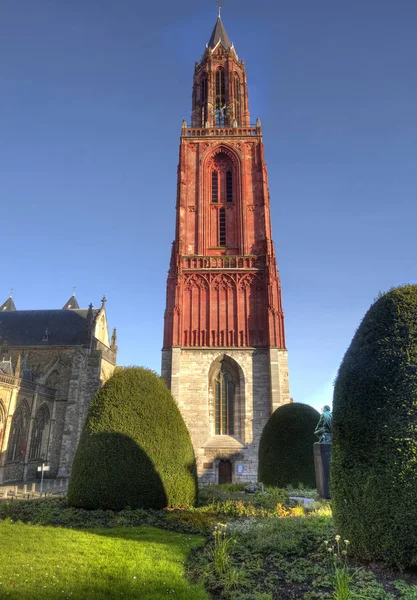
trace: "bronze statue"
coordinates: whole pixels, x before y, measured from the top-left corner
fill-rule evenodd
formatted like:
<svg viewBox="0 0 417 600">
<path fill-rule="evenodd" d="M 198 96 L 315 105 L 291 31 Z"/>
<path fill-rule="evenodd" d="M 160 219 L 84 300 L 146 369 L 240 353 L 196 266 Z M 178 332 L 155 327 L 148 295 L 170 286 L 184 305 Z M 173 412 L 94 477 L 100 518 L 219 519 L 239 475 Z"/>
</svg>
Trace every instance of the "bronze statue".
<svg viewBox="0 0 417 600">
<path fill-rule="evenodd" d="M 329 444 L 332 443 L 332 415 L 330 407 L 326 404 L 321 410 L 322 413 L 319 420 L 314 433 L 319 438 L 318 443 L 325 443 Z"/>
</svg>

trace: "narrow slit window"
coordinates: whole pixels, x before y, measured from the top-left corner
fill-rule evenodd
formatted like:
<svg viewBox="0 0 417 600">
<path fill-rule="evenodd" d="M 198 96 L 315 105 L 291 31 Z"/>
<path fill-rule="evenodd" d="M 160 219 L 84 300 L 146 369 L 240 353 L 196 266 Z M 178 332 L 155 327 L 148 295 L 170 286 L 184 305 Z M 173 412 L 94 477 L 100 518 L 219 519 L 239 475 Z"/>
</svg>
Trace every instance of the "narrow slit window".
<svg viewBox="0 0 417 600">
<path fill-rule="evenodd" d="M 207 78 L 208 77 L 204 76 L 201 81 L 201 96 L 202 104 L 204 104 L 207 100 Z"/>
<path fill-rule="evenodd" d="M 226 122 L 226 116 L 225 111 L 226 107 L 225 84 L 225 73 L 223 69 L 218 69 L 216 73 L 216 126 L 221 127 L 225 126 Z"/>
<path fill-rule="evenodd" d="M 219 209 L 219 246 L 226 246 L 226 212 L 224 208 Z"/>
<path fill-rule="evenodd" d="M 215 169 L 212 173 L 212 202 L 214 203 L 218 203 L 219 188 L 218 173 Z"/>
<path fill-rule="evenodd" d="M 208 86 L 207 76 L 203 76 L 202 80 L 201 81 L 201 96 L 202 118 L 202 126 L 204 127 L 207 120 L 208 115 L 207 110 Z"/>
<path fill-rule="evenodd" d="M 226 200 L 229 204 L 229 202 L 233 202 L 233 189 L 232 172 L 227 170 L 226 175 Z"/>
<path fill-rule="evenodd" d="M 234 84 L 235 112 L 235 118 L 238 124 L 239 126 L 240 124 L 241 119 L 240 96 L 241 98 L 240 83 L 239 76 L 236 73 L 235 77 Z"/>
</svg>

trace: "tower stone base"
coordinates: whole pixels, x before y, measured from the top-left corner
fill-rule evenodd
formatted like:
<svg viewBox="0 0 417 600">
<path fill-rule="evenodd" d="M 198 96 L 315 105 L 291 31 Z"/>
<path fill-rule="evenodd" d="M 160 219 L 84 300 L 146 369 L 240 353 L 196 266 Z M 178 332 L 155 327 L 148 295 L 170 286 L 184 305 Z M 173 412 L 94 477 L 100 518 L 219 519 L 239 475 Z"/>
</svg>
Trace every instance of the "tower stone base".
<svg viewBox="0 0 417 600">
<path fill-rule="evenodd" d="M 258 450 L 260 438 L 264 427 L 272 412 L 281 405 L 289 402 L 288 363 L 286 350 L 274 348 L 189 348 L 173 347 L 162 352 L 162 374 L 178 405 L 190 433 L 197 462 L 198 475 L 201 483 L 206 484 L 229 481 L 238 482 L 256 481 L 258 468 Z M 221 361 L 226 361 L 235 378 L 234 424 L 233 435 L 215 435 L 215 397 L 213 376 Z"/>
</svg>

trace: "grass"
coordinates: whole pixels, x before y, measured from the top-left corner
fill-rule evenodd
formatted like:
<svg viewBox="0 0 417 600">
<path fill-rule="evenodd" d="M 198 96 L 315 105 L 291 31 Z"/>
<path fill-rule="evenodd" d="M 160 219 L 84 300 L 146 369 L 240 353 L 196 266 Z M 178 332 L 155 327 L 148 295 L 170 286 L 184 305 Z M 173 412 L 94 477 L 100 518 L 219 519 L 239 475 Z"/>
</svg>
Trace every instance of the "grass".
<svg viewBox="0 0 417 600">
<path fill-rule="evenodd" d="M 308 508 L 291 506 L 288 496 L 294 491 L 269 488 L 252 495 L 245 494 L 235 486 L 212 486 L 201 490 L 199 506 L 192 509 L 156 510 L 128 509 L 118 512 L 106 510 L 89 511 L 69 508 L 65 498 L 0 503 L 0 597 L 27 600 L 68 598 L 75 599 L 111 599 L 159 600 L 168 596 L 185 600 L 281 600 L 335 600 L 341 598 L 352 600 L 417 600 L 417 572 L 398 573 L 380 565 L 359 565 L 349 555 L 343 541 L 340 548 L 334 529 L 330 505 L 325 502 L 313 502 Z M 342 549 L 341 562 L 330 556 L 329 546 L 337 556 Z M 343 567 L 344 581 L 336 579 L 341 574 L 336 567 Z"/>
<path fill-rule="evenodd" d="M 2 522 L 0 526 L 0 598 L 27 600 L 54 599 L 89 600 L 119 599 L 162 600 L 171 595 L 178 600 L 207 600 L 208 596 L 201 585 L 193 584 L 184 578 L 184 565 L 190 552 L 202 543 L 202 538 L 192 535 L 175 533 L 149 527 L 79 530 L 25 525 L 18 523 Z"/>
</svg>

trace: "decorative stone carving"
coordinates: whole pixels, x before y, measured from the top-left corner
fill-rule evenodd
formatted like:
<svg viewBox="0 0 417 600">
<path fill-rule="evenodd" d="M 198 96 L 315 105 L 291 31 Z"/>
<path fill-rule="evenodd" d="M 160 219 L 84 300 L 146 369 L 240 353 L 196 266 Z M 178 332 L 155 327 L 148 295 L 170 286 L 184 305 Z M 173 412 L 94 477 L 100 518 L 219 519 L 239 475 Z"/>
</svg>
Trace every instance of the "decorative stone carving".
<svg viewBox="0 0 417 600">
<path fill-rule="evenodd" d="M 193 274 L 187 277 L 186 278 L 184 284 L 185 289 L 189 291 L 190 290 L 194 288 L 206 288 L 208 287 L 208 283 L 205 278 L 201 275 L 197 274 Z"/>
</svg>

